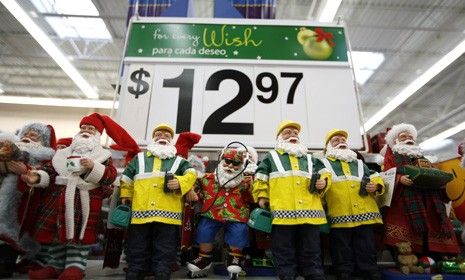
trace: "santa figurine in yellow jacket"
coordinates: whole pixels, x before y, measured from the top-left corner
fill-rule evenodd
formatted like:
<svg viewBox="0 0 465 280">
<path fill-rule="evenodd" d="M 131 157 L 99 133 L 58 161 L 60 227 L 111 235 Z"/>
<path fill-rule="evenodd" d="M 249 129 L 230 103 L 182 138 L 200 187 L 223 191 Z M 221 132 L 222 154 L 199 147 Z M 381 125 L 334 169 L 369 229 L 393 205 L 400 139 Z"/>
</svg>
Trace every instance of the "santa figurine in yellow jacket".
<svg viewBox="0 0 465 280">
<path fill-rule="evenodd" d="M 152 137 L 153 141 L 147 147 L 147 151 L 137 154 L 123 172 L 121 183 L 121 199 L 124 204 L 132 204 L 132 217 L 128 232 L 128 268 L 126 279 L 131 280 L 143 279 L 146 271 L 152 271 L 155 275 L 155 279 L 164 280 L 170 279 L 172 265 L 175 261 L 179 242 L 178 238 L 179 230 L 181 224 L 183 204 L 182 197 L 190 191 L 196 179 L 196 172 L 185 159 L 176 155 L 177 150 L 173 143 L 174 131 L 172 127 L 166 124 L 159 124 L 153 131 Z"/>
<path fill-rule="evenodd" d="M 325 280 L 321 263 L 320 250 L 320 226 L 327 222 L 321 199 L 330 184 L 330 173 L 316 168 L 318 161 L 309 154 L 306 146 L 301 143 L 299 136 L 301 128 L 299 123 L 292 121 L 282 121 L 277 130 L 277 142 L 274 150 L 269 151 L 256 170 L 253 192 L 254 199 L 263 208 L 269 206 L 273 216 L 272 227 L 272 246 L 273 262 L 280 279 L 295 279 L 299 274 L 307 280 Z"/>
<path fill-rule="evenodd" d="M 373 232 L 373 224 L 382 224 L 381 215 L 374 197 L 384 192 L 384 183 L 378 173 L 372 171 L 359 159 L 354 151 L 350 150 L 347 143 L 348 132 L 338 129 L 333 129 L 327 133 L 325 140 L 325 156 L 321 161 L 324 167 L 332 173 L 332 187 L 325 193 L 324 198 L 327 208 L 328 221 L 331 227 L 330 238 L 330 248 L 333 267 L 335 268 L 338 280 L 352 279 L 351 274 L 355 266 L 363 275 L 364 279 L 375 280 L 382 279 L 377 267 L 376 250 Z"/>
</svg>

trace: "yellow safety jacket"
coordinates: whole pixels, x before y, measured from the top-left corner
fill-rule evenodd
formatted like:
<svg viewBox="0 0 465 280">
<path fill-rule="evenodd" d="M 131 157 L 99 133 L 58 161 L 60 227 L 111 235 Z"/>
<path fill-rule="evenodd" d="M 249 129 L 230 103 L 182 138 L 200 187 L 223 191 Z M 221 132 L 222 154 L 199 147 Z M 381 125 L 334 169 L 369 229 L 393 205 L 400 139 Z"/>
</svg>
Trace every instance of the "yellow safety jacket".
<svg viewBox="0 0 465 280">
<path fill-rule="evenodd" d="M 312 224 L 317 225 L 326 224 L 326 219 L 325 212 L 322 205 L 321 198 L 325 191 L 329 189 L 331 184 L 331 177 L 330 173 L 322 168 L 317 170 L 315 167 L 317 160 L 308 155 L 297 158 L 280 150 L 272 150 L 266 156 L 262 162 L 258 166 L 255 176 L 255 181 L 253 187 L 253 196 L 255 201 L 262 197 L 270 199 L 270 207 L 273 217 L 273 224 L 286 225 Z M 318 172 L 321 174 L 321 178 L 326 179 L 328 183 L 325 189 L 319 193 L 310 193 L 309 187 L 312 174 Z"/>
<path fill-rule="evenodd" d="M 327 208 L 328 221 L 332 228 L 347 228 L 370 224 L 382 224 L 382 219 L 376 202 L 373 196 L 382 195 L 384 192 L 384 182 L 378 173 L 370 170 L 361 160 L 357 160 L 350 162 L 343 161 L 330 157 L 321 160 L 321 162 L 326 169 L 331 171 L 332 175 L 332 186 L 325 194 L 324 198 Z M 370 182 L 377 184 L 381 186 L 380 190 L 372 194 L 361 195 L 361 182 L 363 177 L 369 178 Z"/>
<path fill-rule="evenodd" d="M 196 172 L 185 159 L 178 156 L 171 158 L 162 160 L 154 156 L 150 151 L 139 153 L 130 163 L 124 171 L 121 181 L 121 198 L 132 198 L 132 224 L 141 224 L 153 222 L 159 222 L 168 224 L 181 225 L 183 204 L 182 199 L 183 195 L 190 191 L 196 179 Z M 169 170 L 174 176 L 179 182 L 181 189 L 166 193 L 163 191 L 165 174 Z"/>
</svg>

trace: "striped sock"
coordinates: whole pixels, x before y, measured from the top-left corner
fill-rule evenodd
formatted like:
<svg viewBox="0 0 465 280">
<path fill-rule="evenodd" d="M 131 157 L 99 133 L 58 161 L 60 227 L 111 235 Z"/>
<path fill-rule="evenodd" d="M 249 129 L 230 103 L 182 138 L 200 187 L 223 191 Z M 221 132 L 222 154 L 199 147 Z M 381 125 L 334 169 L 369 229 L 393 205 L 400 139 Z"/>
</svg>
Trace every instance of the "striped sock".
<svg viewBox="0 0 465 280">
<path fill-rule="evenodd" d="M 57 269 L 58 270 L 63 270 L 65 266 L 65 262 L 66 256 L 65 257 L 66 249 L 66 248 L 64 244 L 60 244 L 57 243 L 49 245 L 49 251 L 48 249 L 49 256 L 49 260 L 47 264 Z"/>
<path fill-rule="evenodd" d="M 49 251 L 51 246 L 48 244 L 41 244 L 40 250 L 39 251 L 35 256 L 34 262 L 38 263 L 39 265 L 43 266 L 47 265 L 50 261 L 51 257 Z"/>
<path fill-rule="evenodd" d="M 89 252 L 91 245 L 66 244 L 66 263 L 65 268 L 69 267 L 74 266 L 82 270 L 85 270 L 87 264 L 87 260 Z"/>
</svg>

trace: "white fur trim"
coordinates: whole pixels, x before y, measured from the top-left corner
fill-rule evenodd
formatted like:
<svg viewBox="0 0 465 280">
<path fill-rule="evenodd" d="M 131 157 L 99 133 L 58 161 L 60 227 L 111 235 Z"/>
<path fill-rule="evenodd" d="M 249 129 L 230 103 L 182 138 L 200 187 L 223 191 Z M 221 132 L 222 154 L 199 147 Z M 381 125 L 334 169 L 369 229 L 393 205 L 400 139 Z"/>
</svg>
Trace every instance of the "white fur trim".
<svg viewBox="0 0 465 280">
<path fill-rule="evenodd" d="M 94 166 L 91 171 L 84 180 L 88 182 L 97 184 L 102 178 L 104 174 L 105 170 L 105 165 L 102 164 L 97 162 L 94 162 Z"/>
<path fill-rule="evenodd" d="M 396 144 L 395 141 L 398 137 L 399 133 L 407 131 L 407 132 L 411 133 L 415 141 L 417 138 L 417 132 L 416 128 L 412 125 L 411 124 L 401 123 L 402 124 L 395 125 L 388 131 L 385 137 L 386 143 L 391 147 L 392 147 Z"/>
<path fill-rule="evenodd" d="M 0 141 L 9 141 L 14 143 L 20 141 L 19 137 L 11 133 L 5 132 L 1 133 L 0 134 Z"/>
<path fill-rule="evenodd" d="M 461 165 L 464 169 L 465 167 L 465 156 L 463 156 L 461 160 Z M 465 230 L 464 231 L 465 233 Z"/>
<path fill-rule="evenodd" d="M 40 179 L 38 183 L 30 185 L 30 186 L 35 187 L 44 188 L 48 187 L 50 182 L 50 178 L 49 174 L 42 170 L 38 170 L 34 172 L 37 173 L 39 175 Z"/>
</svg>

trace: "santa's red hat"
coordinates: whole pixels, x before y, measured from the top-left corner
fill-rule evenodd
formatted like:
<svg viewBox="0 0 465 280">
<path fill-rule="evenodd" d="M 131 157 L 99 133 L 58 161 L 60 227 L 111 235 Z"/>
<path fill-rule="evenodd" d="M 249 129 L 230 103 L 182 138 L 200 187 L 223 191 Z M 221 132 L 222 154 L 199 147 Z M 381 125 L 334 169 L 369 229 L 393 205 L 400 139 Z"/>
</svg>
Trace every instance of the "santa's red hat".
<svg viewBox="0 0 465 280">
<path fill-rule="evenodd" d="M 101 135 L 104 129 L 109 137 L 112 138 L 115 143 L 112 147 L 113 149 L 128 152 L 127 156 L 131 157 L 135 155 L 141 150 L 135 141 L 127 132 L 127 131 L 112 119 L 109 116 L 96 113 L 94 113 L 87 116 L 83 117 L 80 123 L 80 127 L 85 124 L 94 126 L 98 130 Z"/>
<path fill-rule="evenodd" d="M 391 147 L 392 147 L 396 144 L 396 140 L 398 136 L 401 132 L 409 132 L 412 136 L 415 141 L 416 141 L 417 137 L 417 132 L 416 128 L 412 125 L 410 124 L 403 123 L 395 125 L 394 125 L 387 133 L 385 137 L 386 143 Z"/>
<path fill-rule="evenodd" d="M 194 146 L 196 144 L 200 141 L 201 137 L 199 134 L 191 132 L 183 132 L 181 133 L 180 133 L 175 145 L 175 146 L 177 150 L 177 155 L 178 155 L 186 159 L 188 158 L 188 154 L 189 152 Z"/>
<path fill-rule="evenodd" d="M 71 145 L 73 138 L 69 137 L 65 138 L 61 138 L 57 140 L 56 145 L 59 146 L 57 145 L 62 145 L 68 147 Z"/>
</svg>

